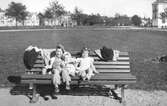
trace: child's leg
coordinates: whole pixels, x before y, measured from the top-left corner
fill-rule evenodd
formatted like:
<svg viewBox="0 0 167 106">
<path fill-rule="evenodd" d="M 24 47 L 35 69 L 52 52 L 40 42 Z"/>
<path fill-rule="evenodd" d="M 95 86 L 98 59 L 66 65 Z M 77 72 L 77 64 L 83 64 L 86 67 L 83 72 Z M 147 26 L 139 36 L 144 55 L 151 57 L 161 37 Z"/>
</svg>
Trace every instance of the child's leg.
<svg viewBox="0 0 167 106">
<path fill-rule="evenodd" d="M 60 71 L 56 69 L 53 69 L 54 73 L 53 78 L 53 83 L 55 87 L 55 91 L 58 92 L 59 92 L 58 86 L 59 86 L 61 82 L 60 77 Z"/>
<path fill-rule="evenodd" d="M 70 84 L 71 78 L 69 74 L 67 69 L 63 69 L 62 72 L 62 78 L 64 83 L 65 81 L 66 85 L 66 89 L 68 89 L 69 91 L 70 87 Z"/>
<path fill-rule="evenodd" d="M 93 71 L 94 70 L 90 67 L 87 71 L 86 77 L 89 81 L 91 77 L 94 76 Z"/>
<path fill-rule="evenodd" d="M 94 65 L 92 63 L 90 67 L 90 69 L 91 67 L 94 73 L 99 73 L 96 69 Z"/>
<path fill-rule="evenodd" d="M 86 79 L 86 71 L 84 70 L 80 70 L 79 72 L 79 76 L 84 80 Z"/>
<path fill-rule="evenodd" d="M 42 74 L 45 75 L 47 70 L 48 69 L 44 68 L 42 70 Z"/>
</svg>

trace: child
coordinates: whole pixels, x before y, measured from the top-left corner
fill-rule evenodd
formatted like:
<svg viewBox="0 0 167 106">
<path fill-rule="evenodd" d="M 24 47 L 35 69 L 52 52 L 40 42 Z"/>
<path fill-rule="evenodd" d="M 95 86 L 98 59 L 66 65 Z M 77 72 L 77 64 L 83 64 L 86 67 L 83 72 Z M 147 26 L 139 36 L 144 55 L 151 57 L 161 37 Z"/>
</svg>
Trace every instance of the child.
<svg viewBox="0 0 167 106">
<path fill-rule="evenodd" d="M 77 60 L 76 60 L 78 64 L 77 68 L 76 66 L 76 71 L 78 71 L 79 77 L 80 75 L 82 79 L 85 80 L 90 80 L 91 77 L 95 75 L 92 73 L 98 73 L 96 70 L 94 64 L 93 66 L 94 59 L 90 57 L 89 56 L 89 50 L 86 48 L 85 48 L 81 51 L 82 55 L 81 58 L 77 58 Z"/>
<path fill-rule="evenodd" d="M 63 58 L 65 65 L 65 69 L 68 71 L 69 75 L 74 76 L 75 76 L 76 72 L 75 66 L 76 60 L 76 58 L 73 58 L 69 52 L 67 52 L 63 54 Z"/>
<path fill-rule="evenodd" d="M 58 46 L 56 49 L 56 53 L 55 57 L 52 57 L 51 59 L 51 63 L 50 65 L 52 66 L 54 75 L 53 76 L 53 83 L 55 87 L 55 93 L 58 92 L 59 92 L 59 88 L 58 87 L 61 83 L 61 78 L 60 73 L 62 76 L 63 82 L 66 82 L 66 89 L 70 89 L 69 87 L 69 83 L 70 77 L 68 73 L 65 69 L 64 66 L 65 68 L 65 64 L 62 58 L 63 54 L 63 50 L 62 48 Z"/>
</svg>

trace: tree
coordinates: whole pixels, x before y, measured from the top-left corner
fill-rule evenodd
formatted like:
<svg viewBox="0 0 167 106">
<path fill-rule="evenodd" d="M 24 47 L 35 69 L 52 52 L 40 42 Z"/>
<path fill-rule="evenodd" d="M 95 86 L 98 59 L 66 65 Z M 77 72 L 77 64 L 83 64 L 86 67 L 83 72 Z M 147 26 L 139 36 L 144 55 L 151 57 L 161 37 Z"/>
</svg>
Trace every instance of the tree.
<svg viewBox="0 0 167 106">
<path fill-rule="evenodd" d="M 63 5 L 62 5 L 56 0 L 52 2 L 51 2 L 48 8 L 45 10 L 44 15 L 45 19 L 47 19 L 47 21 L 52 23 L 53 21 L 53 19 L 58 18 L 59 18 L 59 22 L 61 23 L 61 16 L 65 14 L 66 12 L 64 9 Z"/>
<path fill-rule="evenodd" d="M 102 16 L 99 15 L 101 14 L 98 14 L 94 15 L 96 14 L 91 14 L 91 16 L 90 14 L 86 20 L 88 26 L 89 25 L 96 25 L 99 24 L 97 25 L 103 24 L 103 20 Z"/>
<path fill-rule="evenodd" d="M 163 10 L 165 11 L 160 13 L 160 18 L 165 19 L 163 18 L 167 18 L 167 8 L 166 8 Z"/>
<path fill-rule="evenodd" d="M 140 26 L 141 22 L 142 23 L 141 19 L 138 15 L 134 15 L 131 19 L 133 25 L 134 24 L 136 26 Z"/>
<path fill-rule="evenodd" d="M 121 15 L 118 13 L 116 13 L 115 16 L 115 18 L 120 18 Z"/>
<path fill-rule="evenodd" d="M 77 7 L 75 7 L 74 12 L 73 16 L 72 14 L 72 19 L 76 21 L 77 23 L 77 25 L 81 25 L 82 24 L 82 20 L 83 16 L 82 10 Z"/>
<path fill-rule="evenodd" d="M 5 15 L 12 18 L 15 18 L 16 22 L 16 26 L 17 26 L 17 22 L 22 22 L 24 26 L 24 20 L 25 22 L 27 15 L 28 17 L 28 11 L 26 11 L 26 6 L 20 3 L 11 2 L 8 7 L 5 11 Z"/>
<path fill-rule="evenodd" d="M 54 16 L 51 10 L 51 9 L 48 8 L 45 12 L 44 15 L 44 17 L 48 19 L 52 19 Z"/>
<path fill-rule="evenodd" d="M 48 18 L 57 18 L 65 14 L 67 12 L 63 9 L 65 8 L 56 0 L 52 2 L 51 2 L 49 7 L 47 8 L 45 12 L 45 16 Z"/>
<path fill-rule="evenodd" d="M 126 15 L 121 15 L 117 13 L 116 13 L 114 18 L 112 19 L 111 24 L 111 25 L 118 26 L 126 26 L 131 25 L 131 21 L 129 17 L 125 14 Z"/>
<path fill-rule="evenodd" d="M 39 26 L 44 26 L 44 15 L 42 13 L 38 13 L 38 15 L 37 15 L 39 19 Z"/>
<path fill-rule="evenodd" d="M 3 12 L 4 10 L 0 8 L 0 12 Z"/>
</svg>

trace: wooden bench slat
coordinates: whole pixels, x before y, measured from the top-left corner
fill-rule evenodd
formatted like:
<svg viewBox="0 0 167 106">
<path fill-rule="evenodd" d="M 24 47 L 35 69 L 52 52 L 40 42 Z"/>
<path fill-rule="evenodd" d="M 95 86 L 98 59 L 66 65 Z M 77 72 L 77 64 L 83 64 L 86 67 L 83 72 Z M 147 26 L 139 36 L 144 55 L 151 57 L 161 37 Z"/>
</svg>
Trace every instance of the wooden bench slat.
<svg viewBox="0 0 167 106">
<path fill-rule="evenodd" d="M 130 53 L 126 52 L 120 52 L 119 55 L 128 55 Z M 80 51 L 71 51 L 69 52 L 73 55 L 78 53 Z M 95 55 L 95 52 L 94 51 L 90 51 L 90 55 Z"/>
<path fill-rule="evenodd" d="M 130 69 L 96 69 L 98 72 L 103 73 L 112 73 L 121 72 L 119 73 L 123 72 L 121 73 L 130 72 Z M 34 68 L 31 70 L 25 72 L 42 72 L 42 70 L 38 68 Z"/>
<path fill-rule="evenodd" d="M 116 73 L 116 72 L 120 73 L 124 73 L 129 72 L 130 74 L 130 69 L 114 69 L 110 70 L 106 69 L 97 69 L 98 72 L 103 73 Z"/>
<path fill-rule="evenodd" d="M 111 85 L 114 84 L 112 85 L 117 84 L 129 84 L 136 83 L 136 81 L 135 80 L 131 80 L 129 81 L 83 81 L 79 84 L 91 84 L 106 85 Z M 30 84 L 28 83 L 41 84 L 50 84 L 53 82 L 50 80 L 22 80 L 21 83 Z M 79 82 L 77 81 L 71 81 L 71 84 L 76 84 Z"/>
<path fill-rule="evenodd" d="M 100 64 L 102 65 L 95 65 L 96 68 L 110 68 L 108 69 L 115 68 L 130 68 L 130 66 L 128 65 L 107 65 L 103 64 L 105 65 Z M 35 68 L 44 68 L 44 64 L 36 64 L 32 67 Z"/>
<path fill-rule="evenodd" d="M 102 64 L 109 65 L 130 65 L 130 62 L 128 61 L 111 61 L 107 62 L 103 61 L 96 61 L 95 60 L 94 65 L 104 65 Z M 42 67 L 44 66 L 44 61 L 42 60 L 37 60 L 35 63 L 34 67 Z M 43 66 L 41 66 L 41 65 L 42 65 Z"/>
<path fill-rule="evenodd" d="M 129 57 L 118 57 L 117 61 L 129 61 Z M 94 57 L 93 56 L 94 60 L 99 60 L 99 58 L 98 57 Z"/>
<path fill-rule="evenodd" d="M 44 61 L 39 59 L 38 59 L 34 62 L 37 64 L 44 64 Z"/>
<path fill-rule="evenodd" d="M 120 65 L 119 66 L 115 65 L 98 65 L 94 67 L 97 69 L 110 69 L 108 70 L 115 69 L 130 69 L 130 66 L 128 65 L 124 66 Z"/>
<path fill-rule="evenodd" d="M 33 68 L 44 68 L 45 65 L 43 64 L 34 64 Z"/>
<path fill-rule="evenodd" d="M 121 79 L 119 80 L 124 79 L 137 79 L 129 73 L 123 73 L 125 74 L 121 73 L 110 73 L 112 74 L 108 73 L 110 74 L 106 73 L 108 74 L 98 74 L 92 77 L 91 79 L 94 80 L 105 80 L 118 79 L 118 80 Z M 52 79 L 52 76 L 54 75 L 32 75 L 28 74 L 30 75 L 26 74 L 24 75 L 23 76 L 22 74 L 21 79 Z M 78 79 L 78 76 L 74 77 L 71 78 L 73 79 Z"/>
<path fill-rule="evenodd" d="M 24 79 L 29 78 L 27 79 L 31 78 L 29 79 L 33 78 L 36 79 L 34 78 L 39 79 L 51 79 L 52 77 L 52 75 L 47 75 L 49 74 L 44 75 L 40 75 L 32 74 L 23 74 L 22 76 L 21 74 L 21 79 Z"/>
<path fill-rule="evenodd" d="M 29 71 L 27 72 L 41 72 L 43 70 L 40 68 L 33 68 Z"/>
<path fill-rule="evenodd" d="M 129 57 L 127 56 L 119 56 L 118 58 L 118 62 L 120 60 L 129 60 Z M 92 58 L 94 58 L 94 60 L 99 60 L 99 57 L 96 56 Z M 40 56 L 36 59 L 42 60 L 42 57 Z"/>
<path fill-rule="evenodd" d="M 83 81 L 79 84 L 87 84 L 85 85 L 89 84 L 92 85 L 90 84 L 97 85 L 110 85 L 114 84 L 112 85 L 117 84 L 129 84 L 136 83 L 136 80 L 132 80 L 128 81 Z M 76 83 L 77 85 L 77 81 L 70 82 L 73 83 L 71 84 Z"/>
<path fill-rule="evenodd" d="M 81 85 L 83 83 L 92 83 L 97 84 L 101 83 L 105 84 L 103 83 L 108 84 L 119 84 L 120 83 L 121 84 L 126 83 L 127 84 L 132 83 L 136 83 L 136 80 L 132 79 L 131 80 L 127 80 L 123 79 L 125 80 L 95 80 L 85 81 L 81 81 Z M 27 83 L 28 84 L 32 83 L 37 84 L 48 84 L 52 83 L 52 80 L 47 79 L 43 80 L 28 80 L 24 79 L 20 81 L 22 82 L 20 83 Z M 71 84 L 74 82 L 76 82 L 77 84 L 78 80 L 73 80 L 72 79 Z"/>
<path fill-rule="evenodd" d="M 97 65 L 105 64 L 108 65 L 114 65 L 112 64 L 118 65 L 116 64 L 121 65 L 130 65 L 130 62 L 128 61 L 123 62 L 125 61 L 121 62 L 123 61 L 110 61 L 106 62 L 102 61 L 95 61 L 94 64 Z"/>
<path fill-rule="evenodd" d="M 119 74 L 117 75 L 113 74 L 112 76 L 108 74 L 103 75 L 105 74 L 100 75 L 102 74 L 94 76 L 90 79 L 93 80 L 136 80 L 136 78 L 130 74 L 121 74 L 123 75 Z M 71 78 L 74 79 L 75 79 L 75 77 Z M 77 78 L 76 77 L 76 79 L 77 79 Z"/>
<path fill-rule="evenodd" d="M 129 57 L 129 56 L 128 52 L 120 52 L 119 57 Z M 76 53 L 78 53 L 78 51 L 72 51 L 71 54 L 72 56 L 76 56 Z M 95 57 L 97 57 L 95 53 L 90 53 L 90 56 Z M 40 55 L 36 58 L 41 59 L 42 59 L 42 55 L 41 57 Z"/>
</svg>

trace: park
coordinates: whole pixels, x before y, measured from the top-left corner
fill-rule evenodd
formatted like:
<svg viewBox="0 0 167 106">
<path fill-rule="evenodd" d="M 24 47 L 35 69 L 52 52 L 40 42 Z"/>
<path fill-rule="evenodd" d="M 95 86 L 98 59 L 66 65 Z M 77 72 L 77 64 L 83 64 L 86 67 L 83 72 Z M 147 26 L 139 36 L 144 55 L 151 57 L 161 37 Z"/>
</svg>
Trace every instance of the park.
<svg viewBox="0 0 167 106">
<path fill-rule="evenodd" d="M 55 105 L 62 106 L 115 106 L 167 106 L 167 51 L 166 47 L 167 43 L 167 0 L 141 1 L 137 1 L 129 0 L 125 2 L 121 1 L 90 1 L 84 1 L 84 2 L 72 0 L 66 1 L 61 0 L 45 1 L 36 0 L 28 1 L 20 0 L 20 2 L 2 0 L 0 6 L 0 105 L 3 106 L 51 106 Z M 63 81 L 63 72 L 58 73 L 58 77 L 54 76 L 56 72 L 51 64 L 51 53 L 48 63 L 51 70 L 50 75 L 47 73 L 43 74 L 43 70 L 47 64 L 41 53 L 42 49 L 55 49 L 56 53 L 58 44 L 62 44 L 67 52 L 68 50 L 76 60 L 82 54 L 78 54 L 84 46 L 92 59 L 91 64 L 99 72 L 88 80 L 84 80 L 78 75 L 73 76 L 69 86 L 62 83 L 58 88 L 58 92 L 53 97 L 52 92 L 55 87 L 54 78 L 59 78 L 60 75 Z M 24 57 L 25 52 L 30 45 L 38 47 L 40 51 L 39 54 L 34 62 L 40 61 L 32 66 L 35 70 L 31 69 L 28 70 L 25 64 Z M 106 61 L 96 54 L 95 50 L 100 49 L 105 46 L 112 50 L 112 60 Z M 113 59 L 115 49 L 117 52 L 117 60 Z M 120 88 L 120 92 L 116 93 L 116 88 Z M 63 60 L 65 64 L 65 55 Z M 117 97 L 120 93 L 121 97 Z"/>
<path fill-rule="evenodd" d="M 163 106 L 167 104 L 164 98 L 167 98 L 166 91 L 167 88 L 166 83 L 166 77 L 167 75 L 166 70 L 167 68 L 166 63 L 157 63 L 150 60 L 158 56 L 164 55 L 167 53 L 166 46 L 167 39 L 166 35 L 166 31 L 147 30 L 135 29 L 137 30 L 132 29 L 122 30 L 117 29 L 101 28 L 96 28 L 90 27 L 92 28 L 87 28 L 77 29 L 79 28 L 52 30 L 44 30 L 14 31 L 0 32 L 0 65 L 1 69 L 0 74 L 0 82 L 2 93 L 7 92 L 8 94 L 12 88 L 15 85 L 8 80 L 9 76 L 18 76 L 25 73 L 25 68 L 23 62 L 23 55 L 24 51 L 28 45 L 32 44 L 44 48 L 54 48 L 58 43 L 62 43 L 68 51 L 79 50 L 84 46 L 92 49 L 93 50 L 106 45 L 110 47 L 121 51 L 125 51 L 129 52 L 131 68 L 131 74 L 137 77 L 137 82 L 134 84 L 130 84 L 125 91 L 125 98 L 129 106 L 132 105 L 140 106 L 141 104 L 145 106 L 149 105 L 158 106 L 158 105 Z M 60 95 L 60 99 L 66 98 L 75 101 L 75 97 L 81 98 L 80 103 L 83 98 L 87 98 L 84 102 L 89 98 L 86 97 L 92 98 L 93 102 L 100 106 L 104 102 L 106 106 L 110 104 L 120 105 L 119 102 L 113 100 L 102 96 L 98 97 L 91 95 L 85 95 L 84 89 L 81 93 L 81 97 L 76 96 Z M 20 96 L 23 96 L 25 99 L 21 102 L 17 101 L 16 105 L 20 103 L 24 105 L 29 105 L 27 98 L 23 95 L 17 95 L 13 96 L 11 94 L 7 95 L 3 94 L 4 96 L 1 96 L 2 100 L 7 101 L 14 100 Z M 40 103 L 50 103 L 46 101 L 40 98 Z M 5 96 L 11 96 L 14 99 L 7 100 Z M 54 100 L 50 99 L 59 105 L 60 102 L 58 98 L 58 100 Z M 88 105 L 91 105 L 92 102 L 88 102 Z M 4 105 L 8 105 L 5 102 Z M 61 103 L 65 106 L 66 104 Z M 8 90 L 4 92 L 3 90 Z M 78 103 L 72 105 L 77 105 Z M 87 90 L 90 92 L 94 92 Z"/>
</svg>

